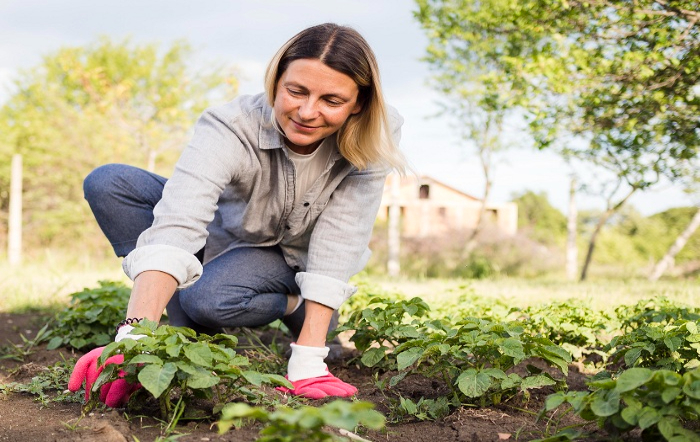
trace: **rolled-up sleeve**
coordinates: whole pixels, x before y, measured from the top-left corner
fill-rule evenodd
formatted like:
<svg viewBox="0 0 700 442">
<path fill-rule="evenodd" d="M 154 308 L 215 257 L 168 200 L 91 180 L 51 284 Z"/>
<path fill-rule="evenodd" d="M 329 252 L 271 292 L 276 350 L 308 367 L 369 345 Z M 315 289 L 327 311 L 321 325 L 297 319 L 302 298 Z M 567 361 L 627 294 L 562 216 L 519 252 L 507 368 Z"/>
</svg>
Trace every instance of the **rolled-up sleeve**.
<svg viewBox="0 0 700 442">
<path fill-rule="evenodd" d="M 224 188 L 234 177 L 241 140 L 231 130 L 229 126 L 212 111 L 206 111 L 197 122 L 192 140 L 182 153 L 172 176 L 165 185 L 162 198 L 154 209 L 154 223 L 140 235 L 136 247 L 124 260 L 122 265 L 125 272 L 132 280 L 142 272 L 150 270 L 158 270 L 169 274 L 177 280 L 180 289 L 192 284 L 202 275 L 202 266 L 194 255 L 204 247 L 208 235 L 206 226 L 213 220 L 219 198 Z"/>
<path fill-rule="evenodd" d="M 368 261 L 371 253 L 368 246 L 376 217 L 380 204 L 388 170 L 383 167 L 371 167 L 362 171 L 356 170 L 345 177 L 333 193 L 326 207 L 319 217 L 311 236 L 306 271 L 297 274 L 296 281 L 301 290 L 302 297 L 336 309 L 356 292 L 356 288 L 348 283 L 349 278 L 364 268 Z M 394 140 L 397 145 L 400 139 L 400 129 L 403 119 L 396 113 L 392 113 L 390 120 Z"/>
</svg>

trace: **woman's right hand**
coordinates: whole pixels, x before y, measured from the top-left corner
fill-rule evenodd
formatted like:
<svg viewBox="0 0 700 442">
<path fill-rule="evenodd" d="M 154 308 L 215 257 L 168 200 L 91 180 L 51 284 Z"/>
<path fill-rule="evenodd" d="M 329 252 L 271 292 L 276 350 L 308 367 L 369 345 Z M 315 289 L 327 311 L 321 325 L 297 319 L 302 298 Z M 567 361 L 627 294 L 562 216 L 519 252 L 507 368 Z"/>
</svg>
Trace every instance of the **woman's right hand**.
<svg viewBox="0 0 700 442">
<path fill-rule="evenodd" d="M 124 359 L 123 355 L 116 355 L 112 356 L 106 360 L 104 365 L 98 365 L 98 361 L 105 347 L 99 347 L 82 356 L 78 361 L 71 375 L 68 385 L 68 389 L 73 392 L 78 391 L 84 383 L 85 385 L 85 397 L 86 403 L 90 398 L 90 393 L 95 382 L 107 364 L 121 364 Z M 100 391 L 100 401 L 113 408 L 124 406 L 132 393 L 142 386 L 139 384 L 130 384 L 123 378 L 124 372 L 120 370 L 120 379 L 103 385 Z"/>
</svg>

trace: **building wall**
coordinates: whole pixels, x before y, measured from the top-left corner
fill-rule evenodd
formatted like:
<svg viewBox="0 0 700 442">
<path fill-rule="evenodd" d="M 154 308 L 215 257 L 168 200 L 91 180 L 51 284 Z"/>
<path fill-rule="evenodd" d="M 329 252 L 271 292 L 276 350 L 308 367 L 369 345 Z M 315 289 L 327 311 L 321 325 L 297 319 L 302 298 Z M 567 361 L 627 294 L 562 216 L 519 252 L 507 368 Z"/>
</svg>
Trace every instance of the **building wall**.
<svg viewBox="0 0 700 442">
<path fill-rule="evenodd" d="M 392 175 L 387 180 L 378 216 L 379 220 L 386 220 L 388 215 L 388 207 L 395 198 L 401 209 L 401 215 L 402 235 L 412 237 L 440 236 L 454 230 L 471 229 L 476 227 L 479 212 L 482 205 L 481 200 L 452 188 L 429 177 L 407 177 L 401 179 L 395 192 L 392 195 Z M 511 202 L 502 204 L 488 204 L 485 215 L 505 233 L 513 235 L 517 232 L 517 205 Z"/>
</svg>

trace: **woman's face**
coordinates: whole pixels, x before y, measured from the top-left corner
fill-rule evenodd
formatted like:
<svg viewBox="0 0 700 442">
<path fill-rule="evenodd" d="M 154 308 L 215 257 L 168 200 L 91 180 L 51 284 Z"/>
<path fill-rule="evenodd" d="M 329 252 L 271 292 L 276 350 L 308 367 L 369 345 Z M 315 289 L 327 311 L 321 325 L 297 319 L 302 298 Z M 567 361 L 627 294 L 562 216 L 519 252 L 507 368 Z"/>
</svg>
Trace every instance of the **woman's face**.
<svg viewBox="0 0 700 442">
<path fill-rule="evenodd" d="M 297 153 L 306 154 L 313 152 L 323 139 L 337 132 L 351 115 L 359 113 L 362 107 L 358 104 L 358 87 L 352 78 L 327 66 L 317 59 L 300 59 L 291 62 L 278 81 L 274 103 L 275 117 L 286 137 L 288 147 Z"/>
</svg>

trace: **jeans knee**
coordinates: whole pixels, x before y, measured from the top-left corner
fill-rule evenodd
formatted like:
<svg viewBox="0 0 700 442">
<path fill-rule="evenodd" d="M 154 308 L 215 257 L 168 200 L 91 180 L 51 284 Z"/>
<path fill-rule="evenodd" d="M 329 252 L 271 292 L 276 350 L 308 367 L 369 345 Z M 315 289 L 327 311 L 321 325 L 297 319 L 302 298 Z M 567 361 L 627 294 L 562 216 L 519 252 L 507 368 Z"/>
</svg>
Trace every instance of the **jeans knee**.
<svg viewBox="0 0 700 442">
<path fill-rule="evenodd" d="M 124 168 L 129 167 L 121 164 L 106 164 L 95 169 L 86 176 L 83 182 L 84 198 L 89 201 L 99 201 L 111 192 L 114 188 L 114 184 L 117 179 L 123 179 L 124 173 Z"/>
<path fill-rule="evenodd" d="M 209 291 L 210 290 L 203 291 L 195 289 L 196 285 L 180 292 L 180 303 L 184 312 L 195 322 L 204 326 L 213 328 L 231 326 L 232 317 L 235 317 L 246 311 L 250 302 L 252 297 L 250 293 L 242 288 L 238 294 L 232 294 L 229 287 L 227 291 L 227 296 L 223 297 Z"/>
</svg>

